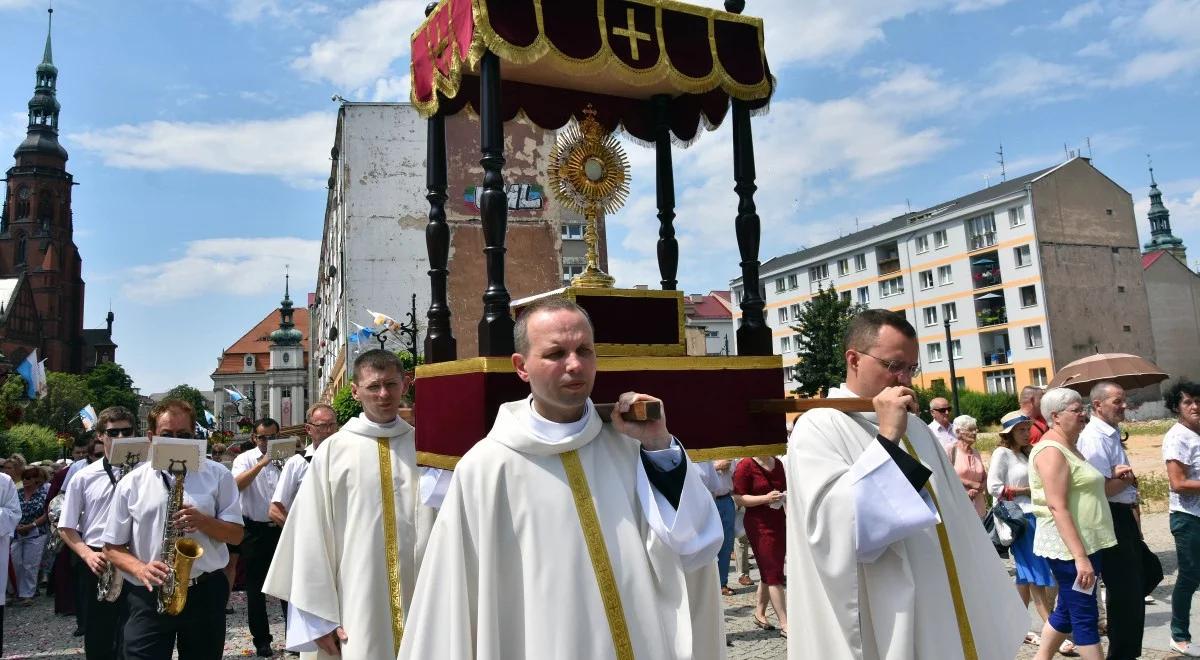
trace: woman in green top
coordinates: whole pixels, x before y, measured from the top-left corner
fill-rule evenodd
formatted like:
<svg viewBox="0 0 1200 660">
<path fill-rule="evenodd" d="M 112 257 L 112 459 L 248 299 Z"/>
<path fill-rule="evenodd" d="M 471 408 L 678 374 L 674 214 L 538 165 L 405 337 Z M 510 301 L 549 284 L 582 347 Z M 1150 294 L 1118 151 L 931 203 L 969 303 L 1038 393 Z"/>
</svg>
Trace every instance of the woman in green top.
<svg viewBox="0 0 1200 660">
<path fill-rule="evenodd" d="M 1038 659 L 1049 660 L 1068 634 L 1072 634 L 1081 657 L 1100 660 L 1102 656 L 1098 631 L 1098 608 L 1094 590 L 1101 571 L 1099 551 L 1117 544 L 1104 488 L 1105 478 L 1077 451 L 1076 442 L 1088 419 L 1081 394 L 1059 387 L 1049 391 L 1042 397 L 1041 410 L 1050 427 L 1032 451 L 1029 460 L 1033 468 L 1030 473 L 1031 498 L 1037 522 L 1034 540 L 1034 553 L 1046 558 L 1059 585 L 1058 604 L 1044 625 Z"/>
</svg>

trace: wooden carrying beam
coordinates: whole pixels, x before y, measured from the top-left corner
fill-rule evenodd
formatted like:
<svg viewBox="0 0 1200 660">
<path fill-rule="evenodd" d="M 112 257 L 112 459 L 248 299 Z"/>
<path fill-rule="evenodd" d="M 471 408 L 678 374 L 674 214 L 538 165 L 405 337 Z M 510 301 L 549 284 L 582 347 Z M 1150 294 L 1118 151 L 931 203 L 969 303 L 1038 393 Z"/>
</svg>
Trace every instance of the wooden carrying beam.
<svg viewBox="0 0 1200 660">
<path fill-rule="evenodd" d="M 788 398 L 784 399 L 754 400 L 749 402 L 750 413 L 803 413 L 813 409 L 830 408 L 846 413 L 857 412 L 874 412 L 873 400 L 860 398 L 832 398 L 810 399 Z"/>
<path fill-rule="evenodd" d="M 638 422 L 661 419 L 662 415 L 662 406 L 660 402 L 638 401 L 633 404 L 628 412 L 621 414 L 624 420 L 630 422 Z M 604 423 L 611 423 L 613 413 L 617 404 L 610 403 L 608 404 L 594 404 L 597 413 Z"/>
</svg>

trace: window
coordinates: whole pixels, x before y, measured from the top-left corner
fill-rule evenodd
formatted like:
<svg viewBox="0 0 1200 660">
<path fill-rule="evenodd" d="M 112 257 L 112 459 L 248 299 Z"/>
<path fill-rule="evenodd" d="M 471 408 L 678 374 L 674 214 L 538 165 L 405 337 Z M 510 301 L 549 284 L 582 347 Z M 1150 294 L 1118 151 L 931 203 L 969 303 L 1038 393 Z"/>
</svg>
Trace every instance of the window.
<svg viewBox="0 0 1200 660">
<path fill-rule="evenodd" d="M 919 272 L 919 280 L 921 290 L 932 288 L 934 285 L 934 278 L 932 269 Z"/>
<path fill-rule="evenodd" d="M 1024 207 L 1022 206 L 1010 208 L 1008 211 L 1009 223 L 1010 227 L 1016 227 L 1025 224 L 1025 220 Z"/>
<path fill-rule="evenodd" d="M 1039 387 L 1045 387 L 1047 384 L 1047 372 L 1045 368 L 1038 368 L 1029 370 L 1030 380 L 1030 384 Z"/>
<path fill-rule="evenodd" d="M 254 367 L 254 359 L 252 355 L 247 354 L 244 359 L 244 363 L 246 367 Z"/>
<path fill-rule="evenodd" d="M 1117 292 L 1120 293 L 1125 293 L 1126 289 L 1124 285 L 1118 285 L 1117 288 Z"/>
<path fill-rule="evenodd" d="M 879 282 L 880 297 L 884 298 L 900 294 L 904 292 L 903 277 L 901 276 Z"/>
<path fill-rule="evenodd" d="M 959 376 L 955 378 L 955 385 L 957 389 L 962 390 L 966 390 L 965 377 Z"/>
<path fill-rule="evenodd" d="M 1028 266 L 1032 264 L 1030 245 L 1023 245 L 1013 248 L 1014 259 L 1017 268 Z"/>
<path fill-rule="evenodd" d="M 942 305 L 942 311 L 943 317 L 946 321 L 953 322 L 957 321 L 956 303 L 946 303 Z"/>
<path fill-rule="evenodd" d="M 929 362 L 938 362 L 942 361 L 942 345 L 938 341 L 933 343 L 927 344 L 927 356 Z"/>
<path fill-rule="evenodd" d="M 839 276 L 845 276 L 849 274 L 849 259 L 841 259 L 837 261 L 837 270 Z"/>
<path fill-rule="evenodd" d="M 930 307 L 925 307 L 923 310 L 924 324 L 927 326 L 932 326 L 938 323 L 937 309 L 934 305 Z"/>
<path fill-rule="evenodd" d="M 1021 308 L 1034 306 L 1038 303 L 1035 285 L 1030 285 L 1019 288 L 1019 292 Z"/>
<path fill-rule="evenodd" d="M 1002 392 L 1011 393 L 1016 393 L 1015 372 L 1011 369 L 1005 369 L 992 372 L 986 374 L 985 381 L 986 391 L 989 393 L 998 393 Z"/>
<path fill-rule="evenodd" d="M 784 323 L 788 322 L 789 318 L 788 312 L 788 308 L 782 307 L 777 309 L 778 319 L 778 323 Z"/>
<path fill-rule="evenodd" d="M 839 294 L 842 302 L 847 303 L 851 303 L 852 299 L 851 292 L 847 291 L 843 291 Z"/>
<path fill-rule="evenodd" d="M 786 353 L 791 351 L 791 340 L 790 336 L 788 337 L 782 337 L 780 340 L 780 349 L 781 353 Z"/>
<path fill-rule="evenodd" d="M 563 269 L 563 279 L 564 285 L 569 285 L 574 277 L 582 274 L 585 267 L 584 265 L 572 265 L 564 264 Z"/>
<path fill-rule="evenodd" d="M 857 288 L 857 293 L 858 303 L 863 305 L 869 304 L 870 300 L 869 291 L 869 287 L 863 287 Z"/>
<path fill-rule="evenodd" d="M 1024 328 L 1025 344 L 1027 348 L 1040 348 L 1042 345 L 1042 336 L 1041 325 Z"/>
<path fill-rule="evenodd" d="M 946 230 L 938 230 L 933 233 L 933 240 L 935 249 L 940 249 L 946 247 L 948 244 L 948 238 Z"/>
<path fill-rule="evenodd" d="M 564 223 L 561 227 L 561 238 L 565 240 L 583 240 L 584 228 L 583 224 L 570 223 Z"/>
<path fill-rule="evenodd" d="M 943 266 L 939 266 L 937 270 L 938 278 L 938 285 L 942 286 L 954 283 L 953 282 L 952 273 L 952 267 L 948 264 Z"/>
<path fill-rule="evenodd" d="M 788 289 L 794 289 L 798 287 L 798 275 L 792 274 L 787 277 L 787 281 Z"/>
<path fill-rule="evenodd" d="M 783 372 L 785 381 L 790 381 L 794 380 L 793 373 L 793 367 L 784 367 Z"/>
<path fill-rule="evenodd" d="M 801 304 L 794 304 L 790 306 L 790 314 L 793 319 L 798 319 L 800 315 L 801 309 Z"/>
<path fill-rule="evenodd" d="M 1123 325 L 1123 331 L 1126 332 L 1131 332 L 1131 325 Z"/>
<path fill-rule="evenodd" d="M 829 279 L 828 264 L 820 264 L 822 265 L 811 267 L 809 270 L 809 276 L 810 282 L 817 282 L 822 280 Z"/>
<path fill-rule="evenodd" d="M 706 330 L 705 333 L 706 338 L 711 338 L 716 339 L 720 338 L 720 332 L 715 330 Z"/>
<path fill-rule="evenodd" d="M 928 235 L 922 235 L 915 238 L 915 250 L 918 254 L 927 252 L 929 249 L 929 239 Z"/>
<path fill-rule="evenodd" d="M 785 280 L 782 278 L 777 278 L 775 281 L 775 292 L 780 293 L 786 290 L 785 287 Z"/>
<path fill-rule="evenodd" d="M 945 379 L 933 379 L 931 382 L 931 389 L 945 389 Z"/>
<path fill-rule="evenodd" d="M 991 246 L 996 243 L 996 231 L 994 214 L 990 212 L 965 220 L 968 247 L 969 251 Z"/>
<path fill-rule="evenodd" d="M 867 266 L 866 256 L 864 252 L 864 254 L 859 254 L 855 256 L 855 271 L 861 271 L 866 270 Z"/>
<path fill-rule="evenodd" d="M 951 342 L 951 354 L 954 359 L 958 360 L 962 358 L 962 353 L 961 340 L 957 339 L 953 339 Z"/>
</svg>

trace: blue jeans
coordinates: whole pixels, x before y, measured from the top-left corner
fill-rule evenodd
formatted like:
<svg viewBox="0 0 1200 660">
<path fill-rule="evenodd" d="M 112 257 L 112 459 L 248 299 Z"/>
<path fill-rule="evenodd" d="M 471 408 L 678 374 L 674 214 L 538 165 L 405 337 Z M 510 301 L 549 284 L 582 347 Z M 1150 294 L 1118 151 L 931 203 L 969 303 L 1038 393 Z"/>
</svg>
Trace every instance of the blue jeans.
<svg viewBox="0 0 1200 660">
<path fill-rule="evenodd" d="M 1076 591 L 1072 588 L 1077 577 L 1077 571 L 1073 560 L 1048 559 L 1047 560 L 1058 583 L 1059 589 L 1056 606 L 1046 622 L 1059 632 L 1071 634 L 1076 645 L 1083 646 L 1098 644 L 1100 640 L 1098 629 L 1098 606 L 1096 593 L 1086 594 Z M 1088 556 L 1098 581 L 1101 575 L 1100 551 Z"/>
<path fill-rule="evenodd" d="M 1193 595 L 1200 586 L 1200 518 L 1184 512 L 1173 511 L 1169 513 L 1170 529 L 1175 539 L 1178 564 L 1178 574 L 1172 595 L 1172 607 L 1171 630 L 1173 639 L 1179 641 L 1191 641 L 1190 626 L 1190 612 Z"/>
<path fill-rule="evenodd" d="M 721 587 L 726 587 L 730 566 L 730 557 L 733 550 L 735 538 L 734 532 L 735 518 L 735 505 L 731 495 L 725 495 L 714 498 L 720 517 L 724 534 L 724 540 L 718 555 L 718 565 Z"/>
</svg>

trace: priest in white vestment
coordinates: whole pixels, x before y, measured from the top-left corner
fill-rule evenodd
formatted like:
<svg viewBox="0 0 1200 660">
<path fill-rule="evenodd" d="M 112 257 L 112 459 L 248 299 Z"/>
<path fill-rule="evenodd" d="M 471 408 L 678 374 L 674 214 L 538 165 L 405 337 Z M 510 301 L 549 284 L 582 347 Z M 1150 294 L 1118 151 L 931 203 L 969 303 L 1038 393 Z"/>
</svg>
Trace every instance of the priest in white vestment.
<svg viewBox="0 0 1200 660">
<path fill-rule="evenodd" d="M 625 422 L 614 412 L 612 424 L 602 423 L 589 399 L 596 369 L 592 329 L 586 314 L 572 302 L 553 297 L 533 302 L 516 322 L 514 362 L 518 375 L 530 384 L 532 397 L 502 405 L 490 434 L 467 452 L 455 469 L 425 553 L 399 658 L 412 660 L 611 659 L 712 659 L 724 657 L 723 621 L 715 560 L 723 535 L 718 512 L 697 471 L 661 419 L 642 423 Z M 627 392 L 617 406 L 625 411 L 635 401 L 653 398 Z"/>
<path fill-rule="evenodd" d="M 852 321 L 846 340 L 847 383 L 830 391 L 829 397 L 872 398 L 876 413 L 843 413 L 830 409 L 811 410 L 798 419 L 790 438 L 788 453 L 788 609 L 803 626 L 794 626 L 787 653 L 790 660 L 1012 660 L 1030 621 L 942 446 L 916 415 L 916 395 L 908 388 L 919 369 L 916 332 L 900 313 L 868 309 Z"/>
<path fill-rule="evenodd" d="M 390 660 L 395 657 L 416 578 L 414 514 L 418 489 L 413 428 L 397 415 L 407 383 L 401 362 L 394 354 L 376 348 L 355 359 L 352 392 L 365 411 L 321 443 L 312 460 L 289 514 L 263 591 L 291 603 L 291 614 L 287 621 L 286 647 L 314 659 L 340 656 L 349 660 Z"/>
</svg>

